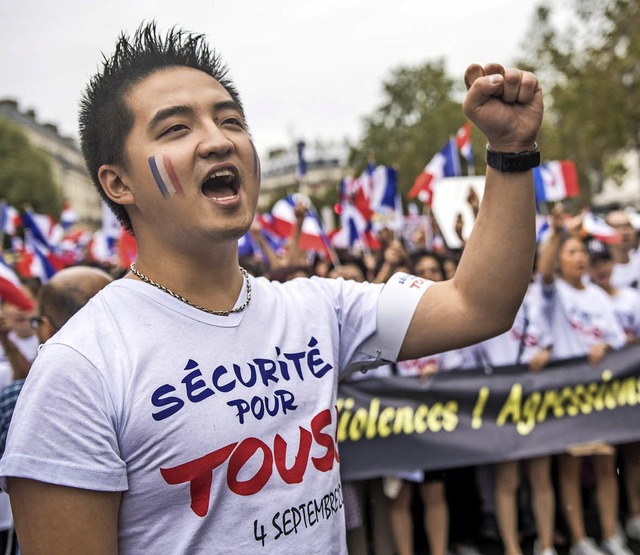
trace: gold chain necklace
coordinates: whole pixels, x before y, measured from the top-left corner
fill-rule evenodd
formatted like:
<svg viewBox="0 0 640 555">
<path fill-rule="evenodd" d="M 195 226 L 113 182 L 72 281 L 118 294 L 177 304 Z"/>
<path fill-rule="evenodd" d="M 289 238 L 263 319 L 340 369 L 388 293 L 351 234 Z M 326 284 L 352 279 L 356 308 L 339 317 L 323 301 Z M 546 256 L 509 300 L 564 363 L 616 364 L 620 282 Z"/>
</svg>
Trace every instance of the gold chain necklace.
<svg viewBox="0 0 640 555">
<path fill-rule="evenodd" d="M 233 313 L 237 313 L 242 311 L 249 305 L 251 298 L 251 285 L 248 273 L 244 268 L 240 267 L 239 268 L 243 275 L 247 289 L 247 294 L 245 302 L 238 307 L 227 311 L 215 311 L 202 306 L 196 305 L 185 298 L 162 285 L 152 280 L 137 269 L 133 262 L 130 266 L 131 272 L 143 281 L 159 289 L 186 304 L 192 307 L 212 315 L 223 316 L 228 316 Z"/>
</svg>

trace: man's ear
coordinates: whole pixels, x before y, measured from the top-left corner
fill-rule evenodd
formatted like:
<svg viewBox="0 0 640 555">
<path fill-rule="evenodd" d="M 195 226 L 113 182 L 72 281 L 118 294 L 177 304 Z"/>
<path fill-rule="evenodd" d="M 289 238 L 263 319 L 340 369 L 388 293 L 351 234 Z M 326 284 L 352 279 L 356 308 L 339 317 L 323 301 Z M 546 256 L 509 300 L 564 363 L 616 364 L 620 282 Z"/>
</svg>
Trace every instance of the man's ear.
<svg viewBox="0 0 640 555">
<path fill-rule="evenodd" d="M 135 196 L 127 184 L 128 180 L 124 171 L 120 166 L 115 165 L 105 164 L 100 167 L 98 171 L 98 177 L 103 190 L 109 199 L 118 204 L 123 205 L 128 205 L 135 204 Z"/>
</svg>

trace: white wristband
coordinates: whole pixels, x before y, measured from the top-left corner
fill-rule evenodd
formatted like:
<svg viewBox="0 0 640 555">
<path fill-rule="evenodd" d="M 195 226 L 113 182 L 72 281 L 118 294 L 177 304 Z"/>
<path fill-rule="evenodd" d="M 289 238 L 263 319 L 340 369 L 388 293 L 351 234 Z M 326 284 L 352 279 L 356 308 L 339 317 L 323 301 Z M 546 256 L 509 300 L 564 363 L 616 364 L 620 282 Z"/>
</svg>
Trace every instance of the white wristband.
<svg viewBox="0 0 640 555">
<path fill-rule="evenodd" d="M 375 333 L 360 345 L 359 351 L 367 355 L 387 361 L 396 361 L 410 323 L 416 308 L 423 294 L 433 282 L 407 273 L 399 272 L 393 275 L 385 285 L 379 296 L 377 307 L 377 328 Z"/>
</svg>

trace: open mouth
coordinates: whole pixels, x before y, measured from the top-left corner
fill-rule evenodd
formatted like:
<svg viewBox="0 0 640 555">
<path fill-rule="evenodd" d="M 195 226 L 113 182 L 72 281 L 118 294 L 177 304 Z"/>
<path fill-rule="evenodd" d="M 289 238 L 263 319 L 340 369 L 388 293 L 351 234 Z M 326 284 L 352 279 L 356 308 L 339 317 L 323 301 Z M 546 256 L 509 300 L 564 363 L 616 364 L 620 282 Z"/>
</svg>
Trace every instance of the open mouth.
<svg viewBox="0 0 640 555">
<path fill-rule="evenodd" d="M 211 174 L 203 183 L 201 187 L 202 193 L 208 198 L 220 201 L 231 200 L 237 196 L 239 188 L 239 181 L 237 176 L 231 169 L 222 169 Z"/>
</svg>

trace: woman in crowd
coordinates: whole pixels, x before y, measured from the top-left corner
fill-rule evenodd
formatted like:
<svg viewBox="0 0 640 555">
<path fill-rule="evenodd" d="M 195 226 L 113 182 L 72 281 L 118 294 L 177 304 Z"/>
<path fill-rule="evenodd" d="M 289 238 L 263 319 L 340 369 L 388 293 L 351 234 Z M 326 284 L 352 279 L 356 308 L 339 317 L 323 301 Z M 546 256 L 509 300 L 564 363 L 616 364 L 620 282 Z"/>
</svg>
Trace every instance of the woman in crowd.
<svg viewBox="0 0 640 555">
<path fill-rule="evenodd" d="M 590 271 L 591 281 L 603 289 L 609 296 L 614 306 L 615 314 L 627 337 L 627 344 L 636 344 L 640 342 L 640 291 L 630 286 L 615 286 L 612 282 L 615 265 L 611 252 L 605 245 L 595 243 L 590 250 Z M 635 540 L 640 540 L 640 442 L 633 442 L 621 446 L 621 451 L 623 467 L 623 481 L 625 488 L 628 515 L 625 528 L 628 537 Z"/>
<path fill-rule="evenodd" d="M 524 462 L 531 491 L 531 507 L 534 518 L 537 538 L 534 547 L 534 555 L 555 555 L 553 544 L 555 516 L 555 497 L 551 474 L 551 455 L 530 458 L 525 461 L 509 460 L 495 464 L 494 504 L 497 521 L 505 555 L 517 555 L 522 553 L 519 539 L 518 514 L 518 492 L 520 485 L 521 462 Z M 539 372 L 548 364 L 551 354 L 552 339 L 549 327 L 541 312 L 539 284 L 532 280 L 522 305 L 516 316 L 511 330 L 476 346 L 475 351 L 483 364 L 491 367 L 524 365 L 532 372 Z"/>
<path fill-rule="evenodd" d="M 563 214 L 555 212 L 552 219 L 552 233 L 541 250 L 538 269 L 542 280 L 542 301 L 545 314 L 549 322 L 554 340 L 552 358 L 560 360 L 583 356 L 593 365 L 600 364 L 609 350 L 622 348 L 626 343 L 624 331 L 617 321 L 610 298 L 603 290 L 588 281 L 589 261 L 585 244 L 577 235 L 568 234 L 564 231 Z M 597 454 L 593 456 L 593 466 L 596 479 L 596 498 L 602 540 L 599 547 L 586 533 L 583 511 L 581 484 L 583 459 L 581 455 L 565 453 L 559 456 L 559 480 L 562 508 L 571 536 L 570 555 L 632 555 L 618 526 L 618 486 L 615 454 Z"/>
</svg>

